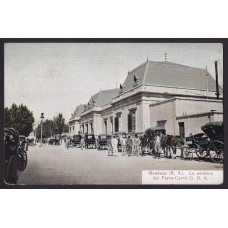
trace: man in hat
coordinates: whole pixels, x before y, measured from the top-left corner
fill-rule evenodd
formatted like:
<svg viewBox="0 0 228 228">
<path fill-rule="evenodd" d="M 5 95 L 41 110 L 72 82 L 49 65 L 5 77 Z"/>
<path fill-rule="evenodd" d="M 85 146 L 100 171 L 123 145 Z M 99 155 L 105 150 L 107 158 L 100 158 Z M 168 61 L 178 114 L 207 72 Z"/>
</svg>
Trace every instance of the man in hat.
<svg viewBox="0 0 228 228">
<path fill-rule="evenodd" d="M 112 156 L 113 154 L 112 145 L 111 140 L 112 142 L 112 136 L 108 137 L 107 136 L 107 140 L 108 152 L 108 156 Z"/>
<path fill-rule="evenodd" d="M 121 134 L 120 141 L 122 151 L 122 155 L 123 157 L 126 153 L 126 143 L 127 139 L 126 141 L 126 136 L 124 133 L 122 136 Z"/>
<path fill-rule="evenodd" d="M 156 133 L 155 140 L 155 144 L 154 148 L 155 152 L 155 158 L 161 159 L 160 158 L 161 144 L 161 135 L 159 131 Z"/>
<path fill-rule="evenodd" d="M 134 140 L 134 144 L 135 156 L 139 156 L 140 150 L 140 140 L 137 133 L 136 132 Z"/>
<path fill-rule="evenodd" d="M 118 156 L 118 141 L 116 135 L 113 135 L 112 142 L 113 155 L 116 156 Z"/>
<path fill-rule="evenodd" d="M 131 136 L 129 134 L 127 141 L 127 146 L 128 150 L 127 148 L 128 155 L 129 156 L 127 157 L 132 156 L 133 142 L 133 140 Z"/>
</svg>

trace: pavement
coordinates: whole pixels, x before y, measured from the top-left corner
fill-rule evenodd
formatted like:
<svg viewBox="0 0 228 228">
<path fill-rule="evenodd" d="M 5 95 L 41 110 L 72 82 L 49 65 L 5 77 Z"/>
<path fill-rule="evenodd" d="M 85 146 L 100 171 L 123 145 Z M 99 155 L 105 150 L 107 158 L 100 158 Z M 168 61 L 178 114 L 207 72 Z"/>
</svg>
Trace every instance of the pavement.
<svg viewBox="0 0 228 228">
<path fill-rule="evenodd" d="M 151 156 L 136 157 L 134 156 L 131 157 L 123 156 L 119 153 L 120 156 L 116 157 L 112 156 L 108 156 L 108 150 L 97 151 L 96 149 L 90 149 L 82 150 L 79 148 L 71 148 L 67 149 L 64 145 L 54 146 L 49 145 L 40 147 L 37 145 L 29 147 L 28 154 L 28 164 L 26 168 L 23 172 L 19 172 L 19 178 L 17 184 L 24 185 L 55 185 L 53 184 L 62 185 L 85 185 L 90 184 L 103 185 L 118 184 L 116 185 L 127 184 L 142 184 L 142 170 L 219 170 L 223 169 L 223 164 L 216 164 L 214 163 L 196 160 L 170 159 L 165 158 L 155 159 Z"/>
</svg>

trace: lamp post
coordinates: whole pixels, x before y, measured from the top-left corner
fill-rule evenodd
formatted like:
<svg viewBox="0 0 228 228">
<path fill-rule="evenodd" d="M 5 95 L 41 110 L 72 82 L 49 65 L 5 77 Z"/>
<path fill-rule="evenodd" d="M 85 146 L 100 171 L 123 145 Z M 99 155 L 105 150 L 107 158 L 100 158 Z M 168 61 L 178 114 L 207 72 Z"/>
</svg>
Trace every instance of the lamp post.
<svg viewBox="0 0 228 228">
<path fill-rule="evenodd" d="M 44 113 L 41 113 L 41 118 L 40 116 L 41 122 L 41 141 L 40 148 L 42 145 L 42 133 L 43 123 L 44 117 Z"/>
</svg>

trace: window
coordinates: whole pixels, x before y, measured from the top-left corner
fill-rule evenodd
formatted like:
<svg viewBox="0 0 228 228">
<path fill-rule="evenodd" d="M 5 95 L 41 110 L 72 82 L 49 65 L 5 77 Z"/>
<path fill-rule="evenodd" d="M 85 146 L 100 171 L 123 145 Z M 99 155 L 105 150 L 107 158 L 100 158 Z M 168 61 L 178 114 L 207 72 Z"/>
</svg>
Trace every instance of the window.
<svg viewBox="0 0 228 228">
<path fill-rule="evenodd" d="M 106 135 L 107 133 L 107 120 L 104 120 L 105 133 Z"/>
<path fill-rule="evenodd" d="M 167 120 L 160 120 L 162 121 L 157 121 L 157 127 L 165 128 L 165 123 L 166 125 Z"/>
<path fill-rule="evenodd" d="M 128 132 L 135 132 L 136 130 L 136 109 L 132 109 L 134 110 L 129 110 L 128 119 Z"/>
<path fill-rule="evenodd" d="M 93 128 L 93 123 L 90 123 L 91 134 L 92 132 L 93 134 L 94 129 Z"/>
<path fill-rule="evenodd" d="M 185 129 L 184 122 L 180 122 L 178 123 L 179 125 L 179 133 L 180 137 L 184 139 L 185 137 Z"/>
<path fill-rule="evenodd" d="M 115 132 L 118 132 L 119 130 L 119 117 L 117 115 L 114 120 L 115 120 Z"/>
<path fill-rule="evenodd" d="M 113 135 L 113 119 L 114 118 L 110 117 L 111 128 L 111 132 Z"/>
<path fill-rule="evenodd" d="M 119 132 L 121 129 L 121 114 L 123 113 L 118 112 L 120 113 L 116 113 L 116 117 L 114 118 L 115 132 Z"/>
</svg>

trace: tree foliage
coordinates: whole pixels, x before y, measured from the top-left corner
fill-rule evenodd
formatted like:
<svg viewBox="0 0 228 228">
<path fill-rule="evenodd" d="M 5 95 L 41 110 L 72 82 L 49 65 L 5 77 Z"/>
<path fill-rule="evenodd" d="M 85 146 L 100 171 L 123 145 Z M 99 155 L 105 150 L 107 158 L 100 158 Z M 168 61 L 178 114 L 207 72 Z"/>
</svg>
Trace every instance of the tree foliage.
<svg viewBox="0 0 228 228">
<path fill-rule="evenodd" d="M 48 138 L 54 135 L 55 133 L 54 128 L 54 124 L 53 120 L 48 120 L 48 119 L 44 121 L 42 125 L 42 137 L 44 138 Z M 36 136 L 37 138 L 41 138 L 41 125 L 40 123 L 36 129 Z"/>
<path fill-rule="evenodd" d="M 55 131 L 59 136 L 60 139 L 62 133 L 64 132 L 65 126 L 65 119 L 63 117 L 62 113 L 59 113 L 57 117 L 54 117 L 53 121 L 53 123 L 54 121 Z"/>
<path fill-rule="evenodd" d="M 13 103 L 11 107 L 11 108 L 6 107 L 4 110 L 4 123 L 5 127 L 10 127 L 14 128 L 19 131 L 19 133 L 26 136 L 27 137 L 32 131 L 33 130 L 34 118 L 33 113 L 26 107 L 27 106 L 22 104 L 18 106 L 17 105 Z"/>
<path fill-rule="evenodd" d="M 50 120 L 48 119 L 43 122 L 42 129 L 42 137 L 45 138 L 53 137 L 57 135 L 60 139 L 62 133 L 64 132 L 68 132 L 69 131 L 69 127 L 66 123 L 65 125 L 65 119 L 64 119 L 62 114 L 61 113 L 57 115 L 59 116 L 54 117 L 53 120 Z M 36 136 L 37 138 L 41 138 L 41 126 L 40 123 L 36 129 Z"/>
</svg>

